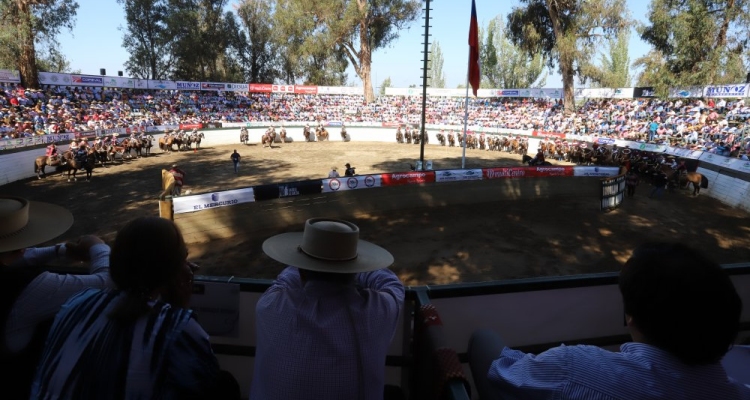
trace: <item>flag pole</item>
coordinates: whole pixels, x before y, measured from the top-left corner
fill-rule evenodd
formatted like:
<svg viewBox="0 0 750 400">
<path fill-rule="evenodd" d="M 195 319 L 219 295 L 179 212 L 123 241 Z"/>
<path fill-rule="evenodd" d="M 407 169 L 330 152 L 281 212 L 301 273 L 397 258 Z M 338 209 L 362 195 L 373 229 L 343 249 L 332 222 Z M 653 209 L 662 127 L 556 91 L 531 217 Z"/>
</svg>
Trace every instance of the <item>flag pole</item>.
<svg viewBox="0 0 750 400">
<path fill-rule="evenodd" d="M 462 148 L 463 146 L 462 155 L 462 159 L 461 168 L 463 169 L 465 168 L 466 148 L 467 131 L 468 115 L 469 90 L 469 70 L 467 69 L 466 87 L 465 104 L 464 126 L 463 131 L 463 135 Z M 471 59 L 471 55 L 469 53 L 469 60 Z"/>
</svg>

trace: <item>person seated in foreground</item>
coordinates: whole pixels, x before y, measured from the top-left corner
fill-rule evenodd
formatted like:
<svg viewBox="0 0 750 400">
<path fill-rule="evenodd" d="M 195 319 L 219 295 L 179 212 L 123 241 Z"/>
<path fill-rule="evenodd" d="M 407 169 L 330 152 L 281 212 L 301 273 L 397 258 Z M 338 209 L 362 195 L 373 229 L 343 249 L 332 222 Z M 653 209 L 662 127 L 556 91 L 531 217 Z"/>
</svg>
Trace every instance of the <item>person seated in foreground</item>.
<svg viewBox="0 0 750 400">
<path fill-rule="evenodd" d="M 359 227 L 347 221 L 316 218 L 307 220 L 303 232 L 286 233 L 269 238 L 263 244 L 263 250 L 270 258 L 288 265 L 259 300 L 256 307 L 256 325 L 257 345 L 250 399 L 263 400 L 339 399 L 383 400 L 385 385 L 385 360 L 387 351 L 395 332 L 404 300 L 404 287 L 396 275 L 387 268 L 393 263 L 393 257 L 388 251 L 374 244 L 359 239 Z"/>
<path fill-rule="evenodd" d="M 750 388 L 728 377 L 720 361 L 736 340 L 740 326 L 741 300 L 729 276 L 719 265 L 692 248 L 682 244 L 652 243 L 638 247 L 620 272 L 619 285 L 624 304 L 625 320 L 633 341 L 622 345 L 619 352 L 613 352 L 594 346 L 559 346 L 537 355 L 524 353 L 504 346 L 498 335 L 488 330 L 479 330 L 473 334 L 469 346 L 470 367 L 481 399 L 693 399 L 697 400 L 714 399 L 730 400 L 750 398 Z"/>
<path fill-rule="evenodd" d="M 346 163 L 345 166 L 346 167 L 345 172 L 345 176 L 347 177 L 351 177 L 356 175 L 355 168 L 350 165 L 350 163 Z"/>
<path fill-rule="evenodd" d="M 55 315 L 70 296 L 89 287 L 104 287 L 110 284 L 109 273 L 109 247 L 100 239 L 94 236 L 87 236 L 48 247 L 28 248 L 51 240 L 67 231 L 73 223 L 73 216 L 68 210 L 52 204 L 32 201 L 13 196 L 0 196 L 0 365 L 5 366 L 5 372 L 0 375 L 0 384 L 4 398 L 13 399 L 28 398 L 32 379 L 50 326 Z M 55 261 L 88 261 L 90 275 L 59 274 L 46 271 L 46 265 Z"/>
<path fill-rule="evenodd" d="M 187 309 L 192 291 L 194 264 L 187 261 L 188 252 L 181 233 L 172 221 L 155 217 L 141 217 L 130 222 L 118 232 L 111 251 L 111 275 L 117 289 L 89 289 L 71 297 L 55 318 L 32 387 L 31 399 L 108 399 L 112 398 L 143 399 L 206 399 L 239 398 L 239 389 L 234 381 L 235 394 L 226 395 L 233 390 L 231 381 L 226 382 L 211 348 L 208 335 L 193 317 L 192 311 Z"/>
</svg>

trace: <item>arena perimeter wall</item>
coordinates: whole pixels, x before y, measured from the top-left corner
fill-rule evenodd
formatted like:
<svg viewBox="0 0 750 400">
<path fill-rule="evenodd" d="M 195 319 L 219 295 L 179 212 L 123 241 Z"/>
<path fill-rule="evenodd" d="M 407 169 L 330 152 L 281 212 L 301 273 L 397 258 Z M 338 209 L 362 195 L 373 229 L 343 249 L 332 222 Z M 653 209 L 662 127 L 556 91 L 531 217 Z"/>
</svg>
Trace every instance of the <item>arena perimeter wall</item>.
<svg viewBox="0 0 750 400">
<path fill-rule="evenodd" d="M 299 226 L 309 217 L 322 216 L 338 218 L 376 217 L 387 218 L 388 211 L 425 207 L 436 207 L 452 205 L 474 206 L 478 204 L 505 201 L 530 201 L 535 199 L 572 197 L 579 198 L 591 198 L 591 212 L 598 212 L 601 193 L 601 177 L 543 177 L 541 178 L 503 179 L 417 184 L 375 188 L 371 190 L 354 190 L 268 200 L 215 208 L 189 213 L 175 214 L 174 219 L 182 231 L 188 243 L 205 242 L 263 230 Z"/>
</svg>

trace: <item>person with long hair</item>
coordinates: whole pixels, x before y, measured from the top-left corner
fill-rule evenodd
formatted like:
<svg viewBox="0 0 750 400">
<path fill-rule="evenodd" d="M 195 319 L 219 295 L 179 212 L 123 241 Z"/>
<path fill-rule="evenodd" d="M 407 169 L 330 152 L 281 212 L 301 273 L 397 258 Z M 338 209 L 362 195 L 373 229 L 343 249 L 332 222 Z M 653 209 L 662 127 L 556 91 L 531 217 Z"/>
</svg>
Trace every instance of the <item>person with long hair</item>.
<svg viewBox="0 0 750 400">
<path fill-rule="evenodd" d="M 32 387 L 31 399 L 64 398 L 89 399 L 116 398 L 177 398 L 182 399 L 217 398 L 217 391 L 221 389 L 219 364 L 211 349 L 208 335 L 195 320 L 191 310 L 187 309 L 192 291 L 194 264 L 187 261 L 188 252 L 181 233 L 172 221 L 154 217 L 142 217 L 132 221 L 119 231 L 112 247 L 109 272 L 117 289 L 86 290 L 70 298 L 58 314 L 51 329 Z"/>
</svg>

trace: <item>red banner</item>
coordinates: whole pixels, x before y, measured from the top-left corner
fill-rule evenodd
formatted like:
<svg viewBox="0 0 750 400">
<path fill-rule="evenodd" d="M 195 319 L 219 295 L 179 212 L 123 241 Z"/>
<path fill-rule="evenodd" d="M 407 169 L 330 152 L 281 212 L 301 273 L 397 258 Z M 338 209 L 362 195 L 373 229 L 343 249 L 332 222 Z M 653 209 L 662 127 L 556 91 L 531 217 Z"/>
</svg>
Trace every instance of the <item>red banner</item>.
<svg viewBox="0 0 750 400">
<path fill-rule="evenodd" d="M 382 127 L 389 128 L 397 128 L 401 126 L 402 124 L 398 122 L 383 122 L 382 125 Z"/>
<path fill-rule="evenodd" d="M 407 172 L 384 174 L 381 175 L 381 184 L 384 186 L 393 186 L 410 184 L 435 183 L 435 171 L 410 171 L 412 172 Z"/>
<path fill-rule="evenodd" d="M 197 129 L 201 129 L 203 128 L 203 124 L 197 123 L 199 124 L 180 124 L 179 127 L 180 130 Z"/>
<path fill-rule="evenodd" d="M 268 93 L 272 92 L 272 84 L 258 84 L 250 83 L 248 86 L 248 90 L 249 92 L 262 93 Z"/>
<path fill-rule="evenodd" d="M 277 93 L 292 93 L 296 92 L 294 90 L 295 86 L 293 85 L 272 85 L 272 92 Z"/>
<path fill-rule="evenodd" d="M 552 132 L 546 131 L 533 131 L 532 134 L 533 137 L 550 137 L 565 138 L 565 134 L 563 133 Z"/>
<path fill-rule="evenodd" d="M 531 177 L 542 177 L 565 176 L 574 176 L 574 167 L 570 166 L 537 166 L 535 167 L 510 167 L 486 168 L 482 170 L 483 178 L 488 179 L 518 178 Z"/>
<path fill-rule="evenodd" d="M 318 92 L 318 87 L 316 86 L 294 85 L 294 93 L 297 94 L 317 94 Z"/>
</svg>

